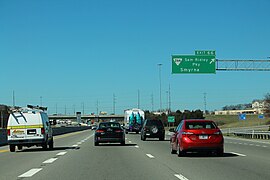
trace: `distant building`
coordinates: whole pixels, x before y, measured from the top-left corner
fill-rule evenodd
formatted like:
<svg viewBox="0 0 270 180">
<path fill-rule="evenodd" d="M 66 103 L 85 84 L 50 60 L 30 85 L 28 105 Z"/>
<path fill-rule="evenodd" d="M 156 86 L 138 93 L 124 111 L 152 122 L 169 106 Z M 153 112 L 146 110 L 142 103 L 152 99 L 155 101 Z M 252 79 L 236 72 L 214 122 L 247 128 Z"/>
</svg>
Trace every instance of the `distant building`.
<svg viewBox="0 0 270 180">
<path fill-rule="evenodd" d="M 263 100 L 257 100 L 252 102 L 252 107 L 251 109 L 239 110 L 229 110 L 215 111 L 214 114 L 217 115 L 232 115 L 245 114 L 243 113 L 248 114 L 263 114 L 266 106 L 266 102 Z"/>
</svg>

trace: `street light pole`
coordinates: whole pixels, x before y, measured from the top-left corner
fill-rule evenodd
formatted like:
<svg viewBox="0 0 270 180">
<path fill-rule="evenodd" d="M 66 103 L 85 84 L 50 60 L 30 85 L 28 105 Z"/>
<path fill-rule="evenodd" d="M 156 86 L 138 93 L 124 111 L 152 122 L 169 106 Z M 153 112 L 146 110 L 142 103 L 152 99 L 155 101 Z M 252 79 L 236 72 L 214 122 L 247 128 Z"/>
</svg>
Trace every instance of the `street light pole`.
<svg viewBox="0 0 270 180">
<path fill-rule="evenodd" d="M 162 104 L 161 91 L 161 68 L 162 64 L 160 63 L 158 64 L 159 68 L 159 78 L 160 92 L 160 113 L 162 109 Z"/>
</svg>

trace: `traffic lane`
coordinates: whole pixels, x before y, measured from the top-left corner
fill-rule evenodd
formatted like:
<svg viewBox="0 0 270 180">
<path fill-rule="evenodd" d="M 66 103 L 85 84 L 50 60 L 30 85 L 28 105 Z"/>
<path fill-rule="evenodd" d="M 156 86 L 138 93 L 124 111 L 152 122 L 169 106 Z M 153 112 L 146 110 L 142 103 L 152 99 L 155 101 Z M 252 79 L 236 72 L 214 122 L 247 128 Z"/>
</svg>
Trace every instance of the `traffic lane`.
<svg viewBox="0 0 270 180">
<path fill-rule="evenodd" d="M 257 161 L 257 159 L 251 156 L 245 156 L 245 157 L 232 153 L 237 150 L 233 147 L 225 143 L 225 152 L 224 157 L 216 157 L 211 155 L 205 154 L 192 153 L 184 157 L 178 157 L 175 155 L 170 154 L 170 149 L 169 140 L 166 136 L 167 141 L 158 141 L 158 139 L 150 139 L 150 138 L 145 141 L 140 141 L 140 135 L 130 134 L 128 137 L 132 143 L 137 143 L 141 150 L 148 153 L 152 153 L 157 159 L 161 163 L 162 163 L 175 171 L 177 171 L 182 174 L 189 179 L 259 179 L 269 179 L 270 175 L 266 170 L 267 167 L 270 167 L 267 163 L 261 161 Z M 267 158 L 264 160 L 270 162 Z"/>
<path fill-rule="evenodd" d="M 115 180 L 124 179 L 134 180 L 141 179 L 153 179 L 157 180 L 172 179 L 178 179 L 174 176 L 175 172 L 170 169 L 157 162 L 155 158 L 145 154 L 141 150 L 137 148 L 135 143 L 129 143 L 128 140 L 126 145 L 122 146 L 118 144 L 102 144 L 99 146 L 94 146 L 93 136 L 89 140 L 81 144 L 79 149 L 75 151 L 68 152 L 64 157 L 56 161 L 52 164 L 45 167 L 32 178 L 37 179 L 63 179 L 67 180 L 72 179 L 100 179 L 104 180 L 111 179 Z"/>
<path fill-rule="evenodd" d="M 52 150 L 48 150 L 44 151 L 41 147 L 37 147 L 25 148 L 21 151 L 11 152 L 7 151 L 7 152 L 0 153 L 0 157 L 1 167 L 0 169 L 1 179 L 17 179 L 18 176 L 33 167 L 38 167 L 43 162 L 52 157 L 55 157 L 57 153 L 64 151 L 66 151 L 76 149 L 76 147 L 71 146 L 72 143 L 76 144 L 78 142 L 74 139 L 81 139 L 80 135 L 81 136 L 85 137 L 89 135 L 89 133 L 87 132 L 82 132 L 79 134 L 74 133 L 73 137 L 71 133 L 69 136 L 64 135 L 55 139 L 55 148 Z M 8 146 L 6 146 L 2 148 L 8 148 Z"/>
</svg>

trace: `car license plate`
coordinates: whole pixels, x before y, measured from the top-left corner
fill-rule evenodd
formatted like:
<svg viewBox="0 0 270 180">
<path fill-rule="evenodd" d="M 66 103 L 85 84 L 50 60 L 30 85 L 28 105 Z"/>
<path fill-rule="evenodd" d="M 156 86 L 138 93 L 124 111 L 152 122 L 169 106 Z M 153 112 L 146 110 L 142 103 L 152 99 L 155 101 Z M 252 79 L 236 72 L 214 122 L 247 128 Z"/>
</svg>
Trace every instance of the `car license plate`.
<svg viewBox="0 0 270 180">
<path fill-rule="evenodd" d="M 201 135 L 200 134 L 199 139 L 208 139 L 208 135 Z"/>
<path fill-rule="evenodd" d="M 148 136 L 150 136 L 150 134 L 148 133 L 145 134 Z"/>
</svg>

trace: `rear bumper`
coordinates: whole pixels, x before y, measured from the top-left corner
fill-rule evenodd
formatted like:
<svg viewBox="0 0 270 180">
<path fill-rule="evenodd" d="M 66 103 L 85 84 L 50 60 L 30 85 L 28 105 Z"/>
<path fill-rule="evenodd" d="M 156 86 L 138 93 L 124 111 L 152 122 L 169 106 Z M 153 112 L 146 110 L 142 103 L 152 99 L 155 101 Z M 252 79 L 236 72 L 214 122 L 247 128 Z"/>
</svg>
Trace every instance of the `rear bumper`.
<svg viewBox="0 0 270 180">
<path fill-rule="evenodd" d="M 45 139 L 23 139 L 21 140 L 8 140 L 8 144 L 11 145 L 26 145 L 24 146 L 31 145 L 38 145 L 42 144 L 46 142 Z"/>
<path fill-rule="evenodd" d="M 224 145 L 219 143 L 202 143 L 198 144 L 192 143 L 184 143 L 181 148 L 182 150 L 191 151 L 204 151 L 217 150 L 224 149 Z"/>
<path fill-rule="evenodd" d="M 122 142 L 126 140 L 123 138 L 110 138 L 100 137 L 96 137 L 95 140 L 95 142 L 103 143 L 112 142 L 112 143 L 115 142 Z"/>
</svg>

